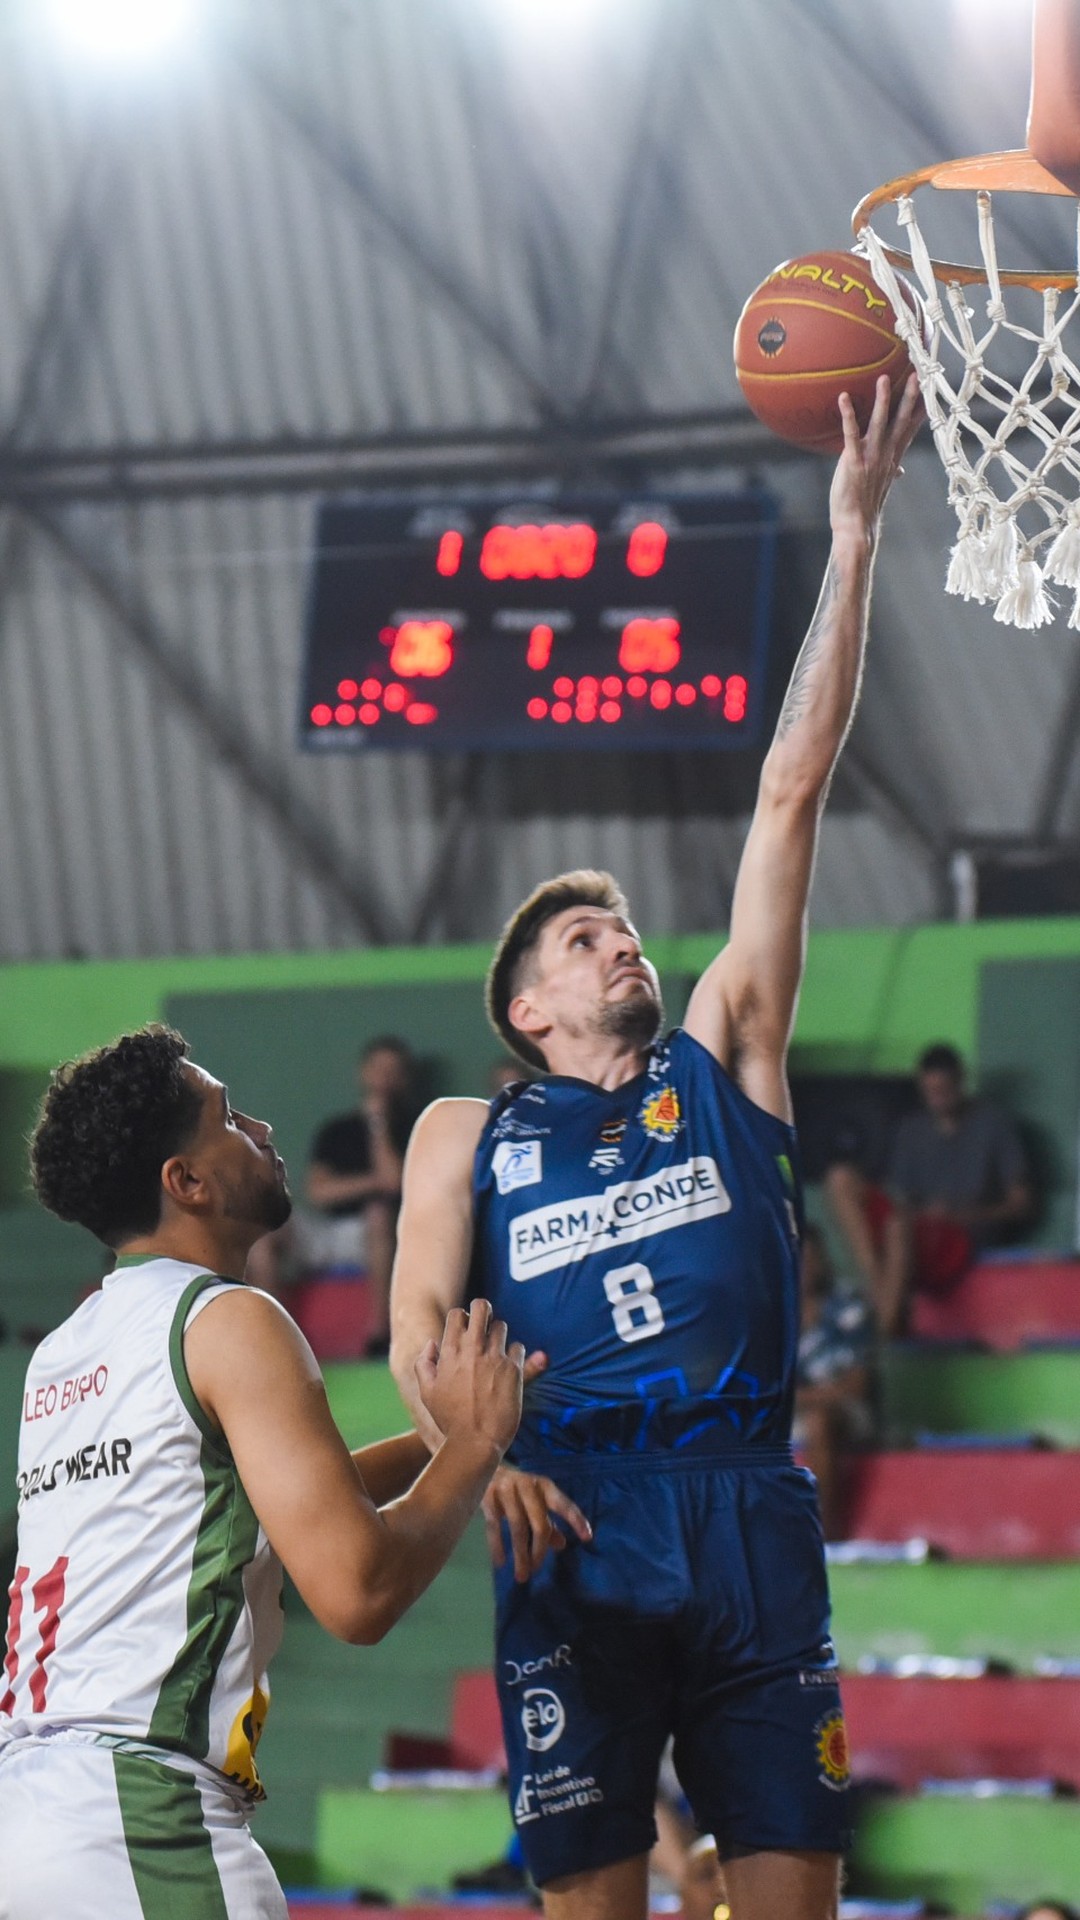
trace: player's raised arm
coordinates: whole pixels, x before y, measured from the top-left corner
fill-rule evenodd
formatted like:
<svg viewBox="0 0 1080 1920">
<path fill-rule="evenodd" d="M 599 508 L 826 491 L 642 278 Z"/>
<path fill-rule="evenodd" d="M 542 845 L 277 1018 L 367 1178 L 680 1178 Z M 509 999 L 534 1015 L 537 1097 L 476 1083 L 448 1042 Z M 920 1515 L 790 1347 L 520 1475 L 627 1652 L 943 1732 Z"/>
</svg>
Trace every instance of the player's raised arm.
<svg viewBox="0 0 1080 1920">
<path fill-rule="evenodd" d="M 804 962 L 806 914 L 820 819 L 833 771 L 854 715 L 863 667 L 872 571 L 881 512 L 901 459 L 923 415 L 914 374 L 890 423 L 888 379 L 881 379 L 866 436 L 861 439 L 849 398 L 840 397 L 845 442 L 830 491 L 831 552 L 819 601 L 793 671 L 773 740 L 763 766 L 756 807 L 736 881 L 729 944 L 702 977 L 692 997 L 685 1024 L 688 1031 L 712 1051 L 759 1105 L 783 1118 L 791 1118 L 784 1065 Z"/>
<path fill-rule="evenodd" d="M 189 1327 L 183 1344 L 191 1387 L 210 1422 L 224 1434 L 246 1493 L 269 1539 L 317 1620 L 335 1636 L 364 1645 L 381 1639 L 441 1570 L 478 1507 L 520 1418 L 523 1352 L 519 1347 L 506 1351 L 506 1330 L 482 1300 L 449 1316 L 439 1347 L 429 1341 L 417 1361 L 418 1388 L 430 1420 L 445 1437 L 432 1459 L 418 1436 L 401 1436 L 371 1450 L 372 1489 L 363 1480 L 364 1454 L 350 1455 L 331 1418 L 319 1369 L 304 1338 L 280 1305 L 255 1290 L 237 1288 L 212 1301 Z M 405 1495 L 380 1509 L 374 1499 L 412 1481 Z"/>
</svg>

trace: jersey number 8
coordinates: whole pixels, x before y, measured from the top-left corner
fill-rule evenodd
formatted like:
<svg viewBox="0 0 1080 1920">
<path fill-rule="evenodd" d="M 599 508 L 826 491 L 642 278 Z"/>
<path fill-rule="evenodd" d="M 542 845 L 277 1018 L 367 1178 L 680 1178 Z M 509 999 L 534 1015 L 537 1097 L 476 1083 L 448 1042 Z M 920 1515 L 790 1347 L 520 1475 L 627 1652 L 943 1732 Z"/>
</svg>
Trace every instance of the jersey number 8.
<svg viewBox="0 0 1080 1920">
<path fill-rule="evenodd" d="M 609 1271 L 604 1277 L 604 1288 L 612 1309 L 612 1316 L 616 1332 L 623 1342 L 632 1343 L 653 1337 L 661 1332 L 665 1323 L 662 1309 L 654 1290 L 654 1280 L 649 1268 L 640 1262 Z"/>
</svg>

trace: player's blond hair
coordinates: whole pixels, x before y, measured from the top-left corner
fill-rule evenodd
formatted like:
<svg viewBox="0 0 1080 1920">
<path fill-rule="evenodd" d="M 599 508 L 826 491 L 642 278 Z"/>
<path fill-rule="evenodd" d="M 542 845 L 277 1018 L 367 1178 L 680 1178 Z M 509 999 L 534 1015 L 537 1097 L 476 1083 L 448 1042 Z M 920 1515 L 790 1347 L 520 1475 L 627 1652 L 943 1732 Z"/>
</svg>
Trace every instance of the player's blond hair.
<svg viewBox="0 0 1080 1920">
<path fill-rule="evenodd" d="M 574 906 L 597 907 L 629 918 L 628 902 L 614 877 L 605 871 L 579 869 L 553 877 L 535 889 L 519 906 L 504 927 L 489 967 L 485 989 L 485 1004 L 489 1020 L 509 1050 L 533 1067 L 545 1071 L 547 1064 L 542 1052 L 509 1020 L 509 1006 L 527 980 L 530 963 L 545 925 L 555 916 Z"/>
</svg>

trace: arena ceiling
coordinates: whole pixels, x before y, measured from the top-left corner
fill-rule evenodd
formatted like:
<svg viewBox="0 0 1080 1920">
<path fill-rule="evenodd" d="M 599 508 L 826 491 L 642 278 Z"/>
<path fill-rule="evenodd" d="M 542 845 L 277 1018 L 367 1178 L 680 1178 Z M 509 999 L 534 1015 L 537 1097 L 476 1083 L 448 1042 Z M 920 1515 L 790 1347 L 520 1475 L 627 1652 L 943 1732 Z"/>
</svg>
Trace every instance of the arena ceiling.
<svg viewBox="0 0 1080 1920">
<path fill-rule="evenodd" d="M 723 923 L 756 775 L 755 755 L 303 757 L 294 742 L 299 654 L 315 504 L 327 491 L 480 484 L 759 478 L 777 491 L 785 514 L 775 694 L 811 610 L 826 543 L 827 462 L 788 454 L 750 420 L 731 372 L 730 337 L 744 297 L 779 259 L 848 241 L 850 208 L 870 186 L 934 159 L 1022 141 L 1031 7 L 1022 0 L 206 0 L 189 43 L 139 70 L 74 56 L 45 31 L 46 5 L 7 0 L 0 11 L 0 956 L 7 960 L 486 938 L 534 881 L 569 864 L 608 864 L 625 880 L 645 929 L 689 930 Z M 952 911 L 952 860 L 959 849 L 1070 847 L 1080 812 L 1080 637 L 1064 624 L 1022 635 L 941 593 L 952 529 L 940 466 L 929 443 L 914 448 L 887 516 L 864 697 L 825 828 L 813 909 L 817 924 L 904 923 Z M 1002 228 L 1024 258 L 1048 242 L 1037 211 Z"/>
</svg>

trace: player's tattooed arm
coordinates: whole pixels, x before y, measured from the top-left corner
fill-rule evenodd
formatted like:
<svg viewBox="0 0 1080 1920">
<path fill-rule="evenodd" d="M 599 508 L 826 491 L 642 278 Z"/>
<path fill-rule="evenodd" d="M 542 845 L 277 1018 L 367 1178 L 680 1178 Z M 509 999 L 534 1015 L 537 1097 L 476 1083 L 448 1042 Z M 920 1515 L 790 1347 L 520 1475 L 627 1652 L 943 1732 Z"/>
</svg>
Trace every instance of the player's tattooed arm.
<svg viewBox="0 0 1080 1920">
<path fill-rule="evenodd" d="M 734 889 L 729 944 L 697 984 L 686 1018 L 686 1029 L 714 1053 L 753 1100 L 784 1120 L 791 1116 L 785 1065 L 804 961 L 807 909 L 821 814 L 833 772 L 857 705 L 866 641 L 871 578 L 881 512 L 901 458 L 922 417 L 917 385 L 912 379 L 891 422 L 888 380 L 881 380 L 866 436 L 861 436 L 849 398 L 841 398 L 845 445 L 829 493 L 832 548 L 822 591 L 795 666 L 773 740 L 763 766 L 756 807 Z"/>
<path fill-rule="evenodd" d="M 807 634 L 795 663 L 776 728 L 776 739 L 783 740 L 813 708 L 815 696 L 815 678 L 818 671 L 828 627 L 841 589 L 839 570 L 835 557 L 830 556 L 820 596 Z"/>
</svg>

